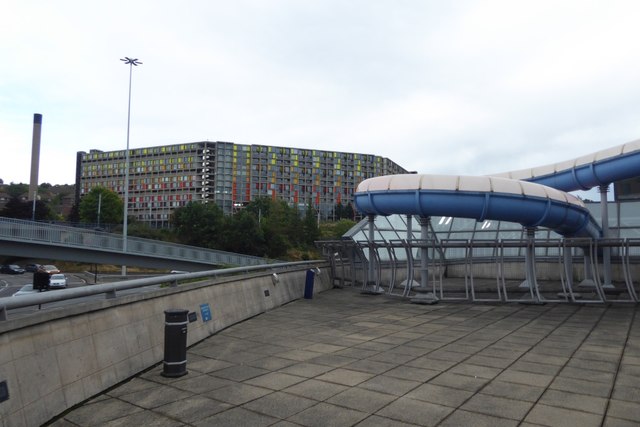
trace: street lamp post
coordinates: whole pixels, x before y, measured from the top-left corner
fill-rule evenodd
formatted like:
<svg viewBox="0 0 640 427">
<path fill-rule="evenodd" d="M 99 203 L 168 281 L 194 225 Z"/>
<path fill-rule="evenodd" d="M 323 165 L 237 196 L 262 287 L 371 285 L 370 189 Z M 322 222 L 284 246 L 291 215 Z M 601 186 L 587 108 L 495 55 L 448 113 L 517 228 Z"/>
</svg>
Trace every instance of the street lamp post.
<svg viewBox="0 0 640 427">
<path fill-rule="evenodd" d="M 125 171 L 124 194 L 123 223 L 123 252 L 126 253 L 127 251 L 128 216 L 129 186 L 129 168 L 130 158 L 129 147 L 130 125 L 131 97 L 132 67 L 142 64 L 138 59 L 133 59 L 125 56 L 121 61 L 130 66 L 128 97 L 127 131 L 126 149 L 125 158 Z M 122 276 L 126 275 L 126 265 L 122 265 Z"/>
<path fill-rule="evenodd" d="M 97 227 L 100 228 L 101 207 L 101 205 L 102 193 L 99 193 L 98 203 L 97 216 Z"/>
<path fill-rule="evenodd" d="M 37 192 L 34 192 L 33 196 L 32 211 L 32 221 L 35 221 L 36 217 L 36 206 Z"/>
</svg>

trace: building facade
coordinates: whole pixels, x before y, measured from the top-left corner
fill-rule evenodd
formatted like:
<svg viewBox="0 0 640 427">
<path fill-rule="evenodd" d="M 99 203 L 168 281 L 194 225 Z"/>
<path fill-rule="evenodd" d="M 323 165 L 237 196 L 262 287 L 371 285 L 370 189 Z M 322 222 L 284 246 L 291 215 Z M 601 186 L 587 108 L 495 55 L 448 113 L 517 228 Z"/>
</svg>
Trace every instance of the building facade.
<svg viewBox="0 0 640 427">
<path fill-rule="evenodd" d="M 268 197 L 285 201 L 291 206 L 304 210 L 308 204 L 318 211 L 321 219 L 331 219 L 338 204 L 345 206 L 353 202 L 353 195 L 358 184 L 365 179 L 382 175 L 408 173 L 405 169 L 387 158 L 369 154 L 257 145 L 247 145 L 228 142 L 211 142 L 207 141 L 133 149 L 129 149 L 129 215 L 154 227 L 163 227 L 168 225 L 172 211 L 191 202 L 214 202 L 227 214 L 231 214 L 256 198 Z M 92 150 L 77 153 L 76 180 L 76 201 L 96 187 L 105 187 L 124 197 L 125 183 L 125 150 L 109 151 Z"/>
</svg>

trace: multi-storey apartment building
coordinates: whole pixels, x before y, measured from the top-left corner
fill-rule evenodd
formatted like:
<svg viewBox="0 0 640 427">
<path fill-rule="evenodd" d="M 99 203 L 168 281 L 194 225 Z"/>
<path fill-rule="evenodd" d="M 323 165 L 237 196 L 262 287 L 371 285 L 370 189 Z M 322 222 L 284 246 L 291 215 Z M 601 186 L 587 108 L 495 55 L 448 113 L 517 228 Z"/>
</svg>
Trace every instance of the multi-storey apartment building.
<svg viewBox="0 0 640 427">
<path fill-rule="evenodd" d="M 321 218 L 331 218 L 337 204 L 347 205 L 352 202 L 355 189 L 362 180 L 376 176 L 408 172 L 391 160 L 376 155 L 260 145 L 247 145 L 228 142 L 211 142 L 207 141 L 145 148 L 129 149 L 129 214 L 154 226 L 161 227 L 168 223 L 172 211 L 193 201 L 214 202 L 228 215 L 260 196 L 283 200 L 302 210 L 309 204 L 318 211 Z M 88 152 L 78 152 L 76 178 L 77 200 L 96 186 L 106 187 L 124 196 L 125 182 L 125 150 L 107 152 L 92 150 Z"/>
</svg>

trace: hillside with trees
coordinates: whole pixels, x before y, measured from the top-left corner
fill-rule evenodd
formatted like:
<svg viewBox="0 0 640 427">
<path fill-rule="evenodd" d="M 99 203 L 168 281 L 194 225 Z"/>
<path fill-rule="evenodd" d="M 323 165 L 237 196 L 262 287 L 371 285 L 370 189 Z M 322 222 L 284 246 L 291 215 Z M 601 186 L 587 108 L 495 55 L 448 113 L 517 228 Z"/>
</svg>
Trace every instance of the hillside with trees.
<svg viewBox="0 0 640 427">
<path fill-rule="evenodd" d="M 305 260 L 319 257 L 314 242 L 321 239 L 338 239 L 355 224 L 351 205 L 337 205 L 335 211 L 337 220 L 318 222 L 316 211 L 309 204 L 302 213 L 283 201 L 269 198 L 260 198 L 251 202 L 231 216 L 225 216 L 215 203 L 191 203 L 184 207 L 174 210 L 168 229 L 156 229 L 132 217 L 128 218 L 128 235 L 270 258 L 288 260 Z M 38 189 L 38 198 L 35 203 L 28 200 L 28 184 L 5 184 L 0 184 L 0 216 L 28 220 L 64 222 L 90 228 L 98 228 L 115 233 L 122 232 L 123 201 L 118 194 L 105 188 L 95 188 L 83 197 L 78 207 L 73 204 L 74 185 L 56 186 L 41 184 Z"/>
</svg>

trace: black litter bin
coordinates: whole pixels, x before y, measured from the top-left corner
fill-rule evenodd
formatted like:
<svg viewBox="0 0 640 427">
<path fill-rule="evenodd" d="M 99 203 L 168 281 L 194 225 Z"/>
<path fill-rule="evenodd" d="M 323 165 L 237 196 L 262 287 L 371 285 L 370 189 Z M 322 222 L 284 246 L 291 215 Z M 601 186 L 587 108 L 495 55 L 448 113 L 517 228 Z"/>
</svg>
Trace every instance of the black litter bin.
<svg viewBox="0 0 640 427">
<path fill-rule="evenodd" d="M 167 377 L 179 377 L 187 374 L 186 366 L 187 362 L 186 352 L 187 340 L 188 310 L 180 309 L 165 310 L 165 331 L 163 371 L 161 375 Z"/>
</svg>

